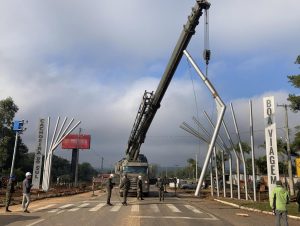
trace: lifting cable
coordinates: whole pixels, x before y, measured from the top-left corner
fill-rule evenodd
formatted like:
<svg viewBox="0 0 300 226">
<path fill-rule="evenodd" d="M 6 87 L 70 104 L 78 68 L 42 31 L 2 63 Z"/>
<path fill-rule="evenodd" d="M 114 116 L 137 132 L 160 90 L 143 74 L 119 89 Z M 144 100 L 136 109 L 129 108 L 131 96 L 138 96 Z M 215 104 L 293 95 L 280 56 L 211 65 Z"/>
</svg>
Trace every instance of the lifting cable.
<svg viewBox="0 0 300 226">
<path fill-rule="evenodd" d="M 211 50 L 209 48 L 209 10 L 207 9 L 205 9 L 204 24 L 204 46 L 203 57 L 205 61 L 206 65 L 206 78 L 208 75 L 208 67 L 211 55 Z"/>
<path fill-rule="evenodd" d="M 203 57 L 205 61 L 206 66 L 205 75 L 207 78 L 208 74 L 208 67 L 211 55 L 211 51 L 209 48 L 209 10 L 207 9 L 205 9 L 204 22 L 204 44 Z M 195 88 L 194 82 L 192 76 L 191 70 L 191 66 L 188 60 L 186 61 L 188 61 L 190 78 L 191 78 L 193 88 L 194 98 L 196 110 L 197 116 L 198 121 L 199 119 L 199 111 L 197 102 L 197 98 Z"/>
<path fill-rule="evenodd" d="M 211 50 L 209 48 L 209 9 L 205 9 L 204 22 L 204 45 L 203 56 L 206 66 L 205 72 L 205 76 L 208 77 L 208 69 L 209 63 L 211 56 Z M 211 113 L 211 118 L 213 118 L 213 111 Z M 211 108 L 213 109 L 213 107 Z"/>
</svg>

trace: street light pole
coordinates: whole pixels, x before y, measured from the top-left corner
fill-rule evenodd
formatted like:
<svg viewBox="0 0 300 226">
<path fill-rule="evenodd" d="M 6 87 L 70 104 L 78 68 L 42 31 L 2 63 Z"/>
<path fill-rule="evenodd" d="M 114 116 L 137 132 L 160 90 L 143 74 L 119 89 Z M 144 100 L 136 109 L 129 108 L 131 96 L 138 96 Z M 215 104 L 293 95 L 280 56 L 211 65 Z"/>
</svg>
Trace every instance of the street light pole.
<svg viewBox="0 0 300 226">
<path fill-rule="evenodd" d="M 6 199 L 6 210 L 8 209 L 9 205 L 9 200 L 8 202 L 10 195 L 11 197 L 11 190 L 12 182 L 14 171 L 14 167 L 16 154 L 17 148 L 18 137 L 19 133 L 21 133 L 26 129 L 22 127 L 24 126 L 24 120 L 20 120 L 22 121 L 14 121 L 13 124 L 13 132 L 14 130 L 16 134 L 15 139 L 15 141 L 13 155 L 11 167 L 9 180 L 7 188 Z"/>
<path fill-rule="evenodd" d="M 285 128 L 286 138 L 287 150 L 288 166 L 289 184 L 290 191 L 290 195 L 293 196 L 295 194 L 294 191 L 294 184 L 292 172 L 291 152 L 290 145 L 289 133 L 288 120 L 288 108 L 287 110 L 288 105 L 287 104 L 283 104 L 281 105 L 277 104 L 278 107 L 284 107 L 285 111 Z"/>
</svg>

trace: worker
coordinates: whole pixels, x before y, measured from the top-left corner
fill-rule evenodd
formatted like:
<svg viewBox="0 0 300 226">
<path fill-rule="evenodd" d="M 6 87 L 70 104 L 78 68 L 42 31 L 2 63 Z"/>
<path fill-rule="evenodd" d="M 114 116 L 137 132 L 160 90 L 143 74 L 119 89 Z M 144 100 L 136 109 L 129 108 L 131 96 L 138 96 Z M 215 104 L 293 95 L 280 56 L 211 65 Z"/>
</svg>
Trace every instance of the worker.
<svg viewBox="0 0 300 226">
<path fill-rule="evenodd" d="M 107 195 L 107 205 L 111 205 L 110 206 L 112 205 L 110 201 L 111 197 L 112 190 L 114 185 L 116 184 L 112 182 L 114 181 L 112 181 L 114 176 L 115 175 L 111 174 L 110 175 L 106 183 Z"/>
<path fill-rule="evenodd" d="M 128 192 L 130 188 L 131 184 L 129 179 L 128 178 L 126 172 L 123 177 L 122 181 L 120 185 L 120 189 L 123 189 L 123 200 L 122 204 L 126 206 L 127 206 L 127 200 Z"/>
<path fill-rule="evenodd" d="M 143 188 L 142 184 L 143 186 L 142 180 L 142 176 L 140 175 L 138 176 L 137 189 L 137 199 L 145 200 L 143 198 Z"/>
<path fill-rule="evenodd" d="M 271 193 L 270 201 L 270 205 L 276 217 L 275 220 L 275 224 L 276 226 L 280 226 L 281 218 L 283 221 L 283 225 L 288 226 L 287 211 L 287 205 L 289 202 L 289 197 L 288 192 L 284 187 L 283 189 L 282 182 L 280 181 L 276 181 L 276 186 Z"/>
<path fill-rule="evenodd" d="M 32 185 L 31 178 L 32 174 L 29 172 L 28 171 L 25 175 L 26 178 L 23 181 L 23 192 L 22 207 L 24 212 L 29 213 L 28 208 L 29 205 L 31 200 L 30 199 L 30 194 Z M 26 199 L 26 204 L 25 202 Z"/>
<path fill-rule="evenodd" d="M 12 195 L 15 191 L 15 180 L 16 180 L 15 176 L 11 176 L 10 180 L 10 184 L 9 182 L 7 190 L 8 192 L 6 193 L 7 197 L 6 195 L 6 200 L 5 211 L 7 212 L 11 212 L 11 210 L 9 210 L 9 208 L 11 201 Z"/>
<path fill-rule="evenodd" d="M 156 185 L 158 188 L 159 195 L 159 199 L 160 201 L 164 201 L 164 185 L 163 180 L 159 177 L 158 177 Z"/>
</svg>

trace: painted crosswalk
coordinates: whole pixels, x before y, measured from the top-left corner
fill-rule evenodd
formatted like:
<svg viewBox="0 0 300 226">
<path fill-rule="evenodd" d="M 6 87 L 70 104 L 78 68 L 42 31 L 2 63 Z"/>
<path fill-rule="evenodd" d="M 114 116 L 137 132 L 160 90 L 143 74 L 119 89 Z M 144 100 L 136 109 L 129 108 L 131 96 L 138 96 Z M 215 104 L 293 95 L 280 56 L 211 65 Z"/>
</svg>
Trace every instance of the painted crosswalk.
<svg viewBox="0 0 300 226">
<path fill-rule="evenodd" d="M 69 207 L 74 206 L 74 204 L 67 204 L 65 205 L 64 205 L 56 209 L 54 209 L 47 212 L 51 213 L 62 213 L 63 210 Z"/>
<path fill-rule="evenodd" d="M 172 204 L 166 204 L 166 205 L 172 212 L 176 212 L 177 213 L 181 212 L 179 209 Z"/>
<path fill-rule="evenodd" d="M 89 203 L 84 203 L 80 205 L 79 206 L 68 210 L 70 212 L 74 212 L 80 209 L 81 208 L 85 207 L 89 205 Z"/>
<path fill-rule="evenodd" d="M 105 203 L 101 203 L 99 204 L 94 207 L 88 210 L 91 212 L 95 212 L 102 208 L 102 207 L 106 205 Z"/>
<path fill-rule="evenodd" d="M 198 214 L 203 213 L 201 211 L 190 205 L 184 205 L 186 208 L 194 212 L 195 213 L 200 213 Z"/>
<path fill-rule="evenodd" d="M 191 205 L 187 204 L 172 204 L 168 203 L 164 204 L 153 204 L 149 203 L 149 205 L 132 204 L 127 206 L 123 206 L 119 203 L 112 205 L 114 206 L 109 206 L 103 202 L 97 203 L 87 202 L 79 203 L 73 203 L 67 204 L 60 206 L 55 206 L 56 204 L 50 204 L 33 210 L 33 212 L 44 211 L 46 210 L 49 213 L 53 213 L 60 214 L 64 212 L 75 212 L 83 209 L 90 212 L 105 211 L 115 212 L 122 211 L 122 209 L 135 213 L 145 212 L 150 213 L 150 212 L 155 213 L 164 212 L 162 211 L 167 211 L 171 213 L 183 214 L 187 212 L 191 212 L 194 214 L 203 214 L 205 213 Z"/>
</svg>

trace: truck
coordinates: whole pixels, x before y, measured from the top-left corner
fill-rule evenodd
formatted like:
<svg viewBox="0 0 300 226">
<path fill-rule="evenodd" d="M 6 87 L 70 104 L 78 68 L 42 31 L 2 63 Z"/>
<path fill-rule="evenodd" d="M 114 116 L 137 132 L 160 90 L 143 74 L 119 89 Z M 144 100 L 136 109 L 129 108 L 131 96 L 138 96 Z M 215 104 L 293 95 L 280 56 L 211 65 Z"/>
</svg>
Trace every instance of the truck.
<svg viewBox="0 0 300 226">
<path fill-rule="evenodd" d="M 160 104 L 178 66 L 183 55 L 183 52 L 188 45 L 192 37 L 195 33 L 195 29 L 199 22 L 200 17 L 203 15 L 203 10 L 207 16 L 207 11 L 210 7 L 210 3 L 206 0 L 197 0 L 190 15 L 188 17 L 188 21 L 184 26 L 179 38 L 166 67 L 156 91 L 148 92 L 147 89 L 144 93 L 130 134 L 125 153 L 126 157 L 122 159 L 115 164 L 115 173 L 120 175 L 120 180 L 122 180 L 122 175 L 126 173 L 131 182 L 131 188 L 128 192 L 136 193 L 137 187 L 137 176 L 141 174 L 143 183 L 143 191 L 146 196 L 149 192 L 149 165 L 146 156 L 140 153 L 140 149 L 145 140 L 149 128 L 155 116 L 157 111 L 160 107 Z M 207 61 L 210 56 L 210 51 L 205 49 L 204 57 Z M 120 195 L 123 195 L 122 190 L 120 190 Z"/>
</svg>

